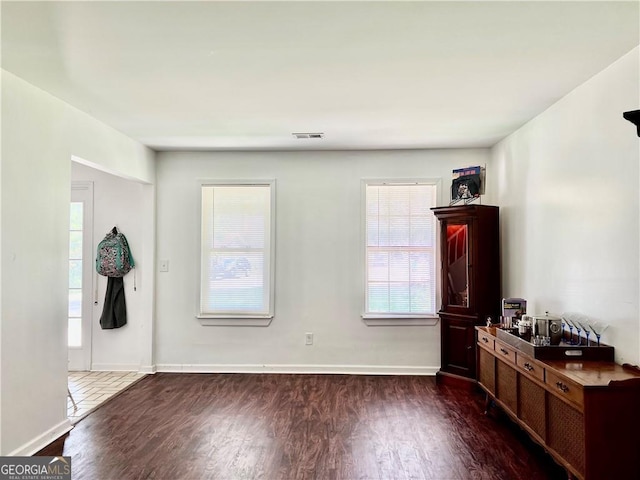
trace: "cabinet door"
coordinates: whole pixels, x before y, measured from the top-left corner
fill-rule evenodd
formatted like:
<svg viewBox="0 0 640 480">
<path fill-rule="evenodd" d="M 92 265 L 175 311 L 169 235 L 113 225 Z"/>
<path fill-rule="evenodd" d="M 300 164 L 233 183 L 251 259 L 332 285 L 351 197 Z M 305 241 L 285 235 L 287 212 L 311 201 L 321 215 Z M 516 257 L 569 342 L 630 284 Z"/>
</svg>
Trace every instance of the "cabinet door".
<svg viewBox="0 0 640 480">
<path fill-rule="evenodd" d="M 442 370 L 451 373 L 471 378 L 475 378 L 476 374 L 475 357 L 476 353 L 475 348 L 475 333 L 474 322 L 466 319 L 460 319 L 443 314 L 441 314 L 442 327 L 441 330 L 442 366 Z"/>
<path fill-rule="evenodd" d="M 554 395 L 547 393 L 548 400 L 547 439 L 548 446 L 555 450 L 561 456 L 583 476 L 585 473 L 585 426 L 583 414 Z"/>
<path fill-rule="evenodd" d="M 495 363 L 496 361 L 494 355 L 482 348 L 478 348 L 478 357 L 479 361 L 478 370 L 478 380 L 480 384 L 492 394 L 495 395 Z"/>
<path fill-rule="evenodd" d="M 544 389 L 528 379 L 525 375 L 519 374 L 518 377 L 519 386 L 518 395 L 518 414 L 520 419 L 539 437 L 539 441 L 545 442 L 546 438 L 546 393 Z"/>
<path fill-rule="evenodd" d="M 471 273 L 471 263 L 473 234 L 473 221 L 462 220 L 450 220 L 443 222 L 441 234 L 443 298 L 443 309 L 453 312 L 457 311 L 462 312 L 468 311 L 473 307 L 474 301 L 473 279 Z"/>
<path fill-rule="evenodd" d="M 518 396 L 517 389 L 517 373 L 514 368 L 502 361 L 497 360 L 496 369 L 496 397 L 505 404 L 505 405 L 513 414 L 517 414 L 517 400 Z"/>
</svg>

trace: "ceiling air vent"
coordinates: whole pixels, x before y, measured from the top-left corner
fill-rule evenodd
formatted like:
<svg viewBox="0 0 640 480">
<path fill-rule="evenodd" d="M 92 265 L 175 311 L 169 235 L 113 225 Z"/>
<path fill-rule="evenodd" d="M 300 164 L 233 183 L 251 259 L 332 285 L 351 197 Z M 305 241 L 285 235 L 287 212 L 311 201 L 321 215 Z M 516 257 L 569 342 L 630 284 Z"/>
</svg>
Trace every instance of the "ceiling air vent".
<svg viewBox="0 0 640 480">
<path fill-rule="evenodd" d="M 324 133 L 292 133 L 293 136 L 297 139 L 323 139 L 324 137 Z"/>
</svg>

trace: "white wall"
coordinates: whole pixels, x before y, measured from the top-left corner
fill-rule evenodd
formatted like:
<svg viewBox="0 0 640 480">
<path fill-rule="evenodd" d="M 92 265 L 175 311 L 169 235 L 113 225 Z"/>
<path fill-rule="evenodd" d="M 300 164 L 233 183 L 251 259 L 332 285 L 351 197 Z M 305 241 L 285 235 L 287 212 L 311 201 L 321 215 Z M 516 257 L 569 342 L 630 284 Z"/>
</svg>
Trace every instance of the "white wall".
<svg viewBox="0 0 640 480">
<path fill-rule="evenodd" d="M 146 306 L 142 295 L 145 290 L 144 274 L 146 269 L 153 267 L 144 263 L 144 250 L 153 246 L 144 244 L 144 220 L 145 213 L 138 207 L 143 203 L 145 194 L 145 185 L 119 177 L 73 162 L 71 172 L 71 181 L 92 181 L 94 186 L 93 215 L 93 245 L 92 250 L 95 254 L 97 245 L 115 225 L 126 236 L 137 268 L 124 277 L 126 303 L 127 307 L 127 324 L 119 329 L 106 330 L 100 329 L 99 320 L 104 306 L 107 278 L 94 273 L 92 281 L 97 282 L 98 304 L 93 306 L 91 323 L 92 327 L 91 370 L 140 370 L 142 366 L 143 326 L 147 316 L 145 310 Z M 134 292 L 134 273 L 136 280 L 137 288 Z M 93 289 L 90 295 L 93 299 Z"/>
<path fill-rule="evenodd" d="M 157 175 L 157 247 L 158 259 L 170 260 L 170 272 L 157 274 L 156 321 L 156 361 L 160 370 L 223 371 L 344 371 L 434 373 L 440 366 L 439 326 L 368 327 L 362 322 L 363 298 L 360 221 L 361 178 L 443 178 L 443 185 L 448 189 L 452 168 L 487 163 L 488 149 L 470 150 L 354 152 L 265 152 L 243 153 L 167 152 L 158 154 Z M 239 327 L 201 326 L 195 317 L 198 292 L 200 179 L 277 179 L 277 196 L 275 317 L 269 327 Z M 304 346 L 304 332 L 314 332 L 314 346 Z"/>
<path fill-rule="evenodd" d="M 617 361 L 637 364 L 640 360 L 640 325 L 638 303 L 639 281 L 639 204 L 638 193 L 640 141 L 633 125 L 622 118 L 622 112 L 640 108 L 638 47 L 561 100 L 493 148 L 491 174 L 498 193 L 496 200 L 501 207 L 503 295 L 528 298 L 530 313 L 576 311 L 611 324 L 603 339 L 615 347 Z"/>
<path fill-rule="evenodd" d="M 66 337 L 67 333 L 68 235 L 71 170 L 71 155 L 79 155 L 103 167 L 146 182 L 153 182 L 155 177 L 154 152 L 85 114 L 3 70 L 2 75 L 2 109 L 1 264 L 3 282 L 1 288 L 1 380 L 0 391 L 1 413 L 1 454 L 31 454 L 69 428 L 66 411 L 67 359 Z M 154 283 L 151 271 L 149 284 Z"/>
</svg>

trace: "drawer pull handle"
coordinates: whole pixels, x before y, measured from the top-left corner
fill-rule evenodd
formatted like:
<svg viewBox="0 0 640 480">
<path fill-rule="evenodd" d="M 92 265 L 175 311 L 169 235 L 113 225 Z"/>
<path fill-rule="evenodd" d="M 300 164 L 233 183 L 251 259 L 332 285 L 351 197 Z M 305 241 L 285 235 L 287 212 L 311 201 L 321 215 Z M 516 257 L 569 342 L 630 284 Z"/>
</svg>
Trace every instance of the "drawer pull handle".
<svg viewBox="0 0 640 480">
<path fill-rule="evenodd" d="M 556 382 L 556 385 L 558 389 L 565 393 L 569 391 L 569 387 L 561 382 Z"/>
<path fill-rule="evenodd" d="M 488 339 L 486 337 L 482 337 L 482 340 L 486 343 L 488 343 Z"/>
<path fill-rule="evenodd" d="M 524 362 L 524 368 L 528 371 L 533 371 L 534 369 L 534 368 L 530 363 L 526 362 L 525 364 Z"/>
<path fill-rule="evenodd" d="M 509 352 L 503 348 L 500 348 L 500 352 L 505 355 L 508 355 Z"/>
</svg>

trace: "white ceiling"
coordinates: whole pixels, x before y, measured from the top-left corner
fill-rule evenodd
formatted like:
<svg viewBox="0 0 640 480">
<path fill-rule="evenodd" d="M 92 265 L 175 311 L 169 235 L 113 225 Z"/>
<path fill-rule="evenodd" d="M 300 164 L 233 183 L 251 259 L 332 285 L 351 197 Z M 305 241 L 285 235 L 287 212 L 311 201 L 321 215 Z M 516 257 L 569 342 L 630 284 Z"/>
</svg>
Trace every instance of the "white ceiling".
<svg viewBox="0 0 640 480">
<path fill-rule="evenodd" d="M 2 2 L 2 67 L 155 149 L 355 149 L 489 147 L 639 44 L 639 2 L 216 2 L 92 2 Z M 296 140 L 291 132 L 324 132 L 323 140 Z"/>
</svg>

